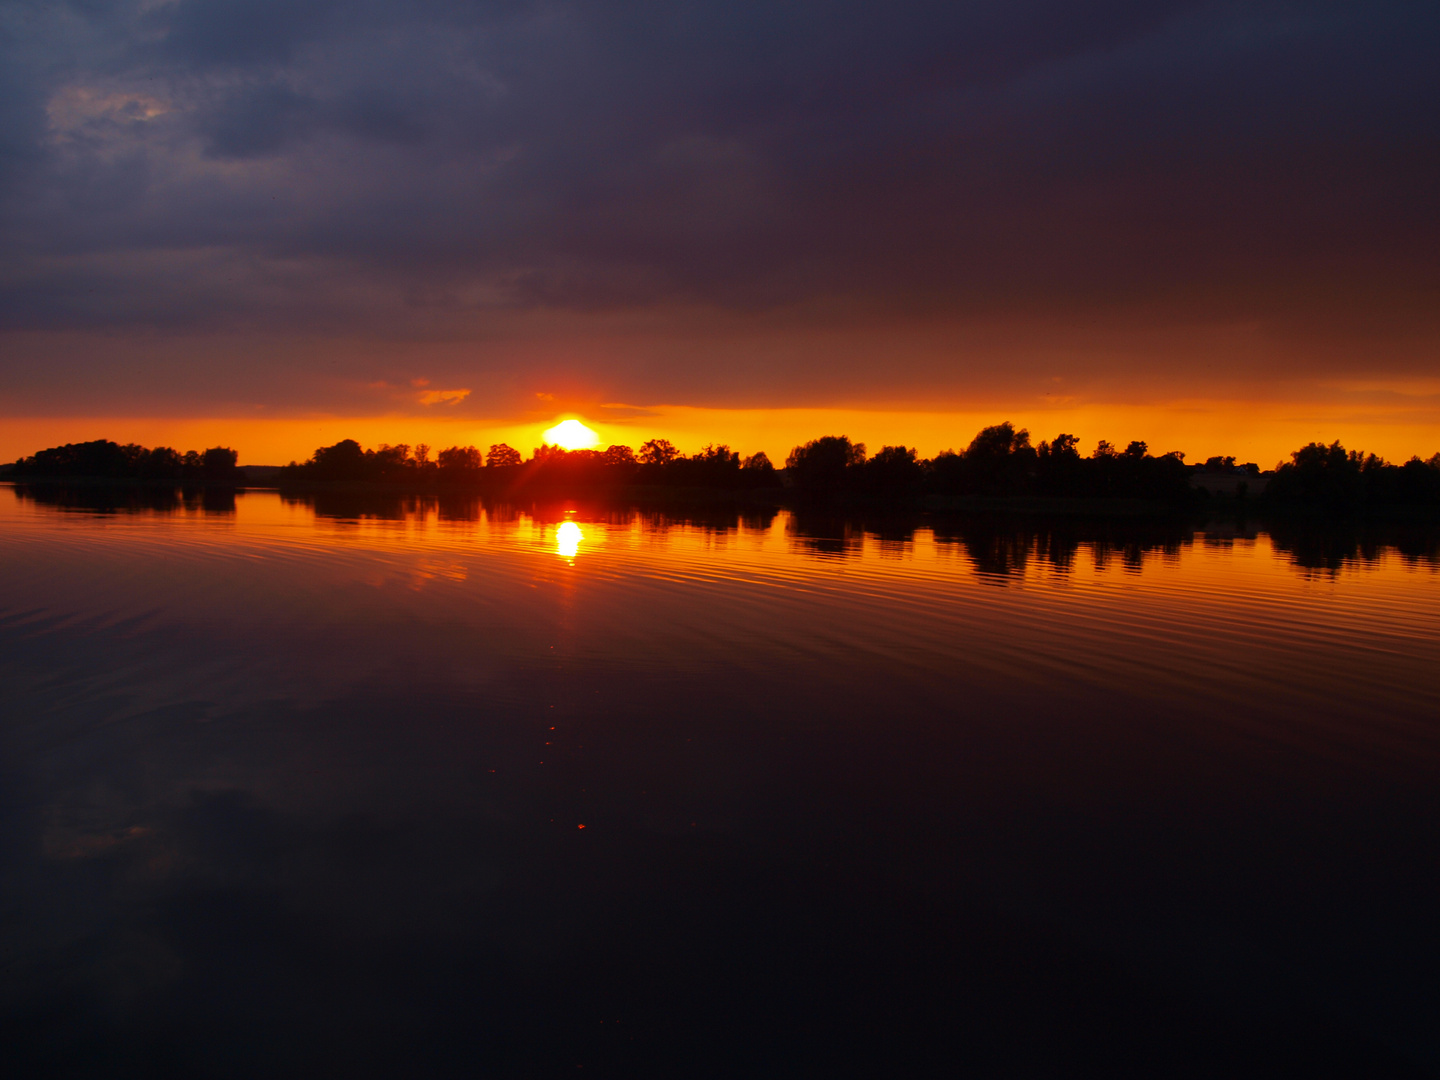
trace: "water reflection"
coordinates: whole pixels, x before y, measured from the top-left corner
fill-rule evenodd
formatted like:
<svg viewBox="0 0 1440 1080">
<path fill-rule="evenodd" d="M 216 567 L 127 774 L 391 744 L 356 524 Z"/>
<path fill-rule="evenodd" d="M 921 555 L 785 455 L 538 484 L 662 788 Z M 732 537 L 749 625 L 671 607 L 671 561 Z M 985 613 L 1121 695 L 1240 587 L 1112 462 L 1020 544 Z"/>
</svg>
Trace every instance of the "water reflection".
<svg viewBox="0 0 1440 1080">
<path fill-rule="evenodd" d="M 580 544 L 584 538 L 584 534 L 578 525 L 572 520 L 567 520 L 560 523 L 556 530 L 556 541 L 557 553 L 562 557 L 572 560 L 577 556 Z"/>
<path fill-rule="evenodd" d="M 572 519 L 625 529 L 639 521 L 649 531 L 688 527 L 717 533 L 769 529 L 779 511 L 771 506 L 754 508 L 661 506 L 647 507 L 577 499 L 510 501 L 487 496 L 423 495 L 376 492 L 331 492 L 286 493 L 278 496 L 285 506 L 308 509 L 318 518 L 341 520 L 419 521 L 434 515 L 439 521 L 509 523 L 529 520 L 549 525 Z"/>
<path fill-rule="evenodd" d="M 817 557 L 833 559 L 854 557 L 862 554 L 865 531 L 862 523 L 851 518 L 800 510 L 788 516 L 787 532 L 796 551 Z"/>
<path fill-rule="evenodd" d="M 65 485 L 39 484 L 15 484 L 15 495 L 22 500 L 61 510 L 107 515 L 114 514 L 155 514 L 200 513 L 214 515 L 234 514 L 236 507 L 235 489 L 210 487 L 201 488 L 160 485 L 85 484 Z"/>
<path fill-rule="evenodd" d="M 1182 549 L 1193 543 L 1195 527 L 1184 520 L 1063 518 L 1050 520 L 985 517 L 944 522 L 935 526 L 936 543 L 962 546 L 981 576 L 996 582 L 1023 578 L 1035 564 L 1063 576 L 1075 568 L 1077 552 L 1086 551 L 1098 572 L 1117 564 L 1125 572 L 1138 574 L 1149 559 L 1174 563 Z"/>
<path fill-rule="evenodd" d="M 952 1075 L 1015 1075 L 1253 1075 L 1255 1059 L 1296 1061 L 1305 1075 L 1405 1075 L 1391 1059 L 1437 1064 L 1425 1006 L 1437 964 L 1440 576 L 1433 530 L 1218 523 L 858 516 L 419 498 L 237 496 L 230 511 L 207 515 L 202 497 L 95 518 L 0 486 L 0 870 L 1 1040 L 14 1075 L 358 1075 Z"/>
<path fill-rule="evenodd" d="M 1440 522 L 1358 522 L 1281 519 L 1265 525 L 1276 550 L 1285 554 L 1293 566 L 1310 575 L 1334 577 L 1346 569 L 1374 566 L 1393 553 L 1409 566 L 1440 570 Z"/>
<path fill-rule="evenodd" d="M 253 492 L 241 495 L 252 514 L 264 506 L 284 507 L 352 533 L 367 523 L 402 525 L 404 535 L 420 536 L 433 527 L 472 528 L 485 532 L 555 526 L 556 553 L 573 560 L 586 536 L 581 523 L 596 523 L 609 535 L 642 535 L 670 545 L 682 539 L 716 551 L 738 536 L 769 537 L 777 522 L 784 549 L 818 563 L 875 559 L 902 564 L 933 554 L 960 555 L 982 581 L 1000 585 L 1022 581 L 1036 573 L 1070 575 L 1081 557 L 1093 569 L 1139 575 L 1148 564 L 1171 565 L 1196 544 L 1208 551 L 1235 550 L 1267 537 L 1286 564 L 1307 577 L 1327 577 L 1380 564 L 1392 554 L 1408 567 L 1440 569 L 1440 522 L 1364 522 L 1285 518 L 1197 523 L 1184 519 L 1045 517 L 1000 515 L 933 516 L 911 513 L 841 513 L 802 509 L 622 505 L 572 500 L 509 502 L 488 497 L 355 492 L 288 494 Z M 237 514 L 237 493 L 229 489 L 154 486 L 14 484 L 13 491 L 19 502 L 58 510 L 103 515 L 193 515 L 221 518 Z"/>
</svg>

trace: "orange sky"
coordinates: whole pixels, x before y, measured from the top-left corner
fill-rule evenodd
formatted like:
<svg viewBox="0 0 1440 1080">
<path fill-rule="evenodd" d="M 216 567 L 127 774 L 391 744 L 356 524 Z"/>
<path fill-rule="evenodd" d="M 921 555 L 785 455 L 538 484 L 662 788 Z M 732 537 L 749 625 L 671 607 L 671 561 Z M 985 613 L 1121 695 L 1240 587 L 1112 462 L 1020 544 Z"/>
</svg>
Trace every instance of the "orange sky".
<svg viewBox="0 0 1440 1080">
<path fill-rule="evenodd" d="M 316 447 L 353 437 L 369 447 L 384 442 L 427 443 L 437 449 L 450 445 L 508 443 L 527 454 L 542 441 L 542 431 L 563 416 L 577 416 L 598 432 L 604 445 L 615 441 L 636 447 L 648 437 L 668 438 L 687 453 L 709 442 L 725 442 L 746 455 L 762 449 L 779 465 L 795 444 L 824 434 L 846 434 L 874 449 L 896 442 L 918 447 L 923 456 L 964 446 L 981 427 L 1007 419 L 1030 430 L 1036 442 L 1064 430 L 1078 435 L 1087 454 L 1101 437 L 1119 444 L 1138 437 L 1155 453 L 1181 449 L 1192 463 L 1214 454 L 1231 454 L 1269 468 L 1307 441 L 1335 441 L 1398 461 L 1440 452 L 1440 411 L 1433 388 L 1421 385 L 1407 402 L 1368 405 L 1347 401 L 1296 404 L 1186 400 L 1151 405 L 1094 403 L 1044 407 L 991 407 L 966 411 L 870 410 L 851 408 L 736 409 L 658 406 L 533 414 L 520 419 L 404 414 L 352 417 L 321 415 L 273 418 L 211 416 L 193 418 L 114 416 L 8 418 L 0 424 L 0 460 L 11 460 L 49 446 L 98 438 L 187 449 L 229 444 L 239 451 L 242 464 L 279 464 L 307 458 Z"/>
</svg>

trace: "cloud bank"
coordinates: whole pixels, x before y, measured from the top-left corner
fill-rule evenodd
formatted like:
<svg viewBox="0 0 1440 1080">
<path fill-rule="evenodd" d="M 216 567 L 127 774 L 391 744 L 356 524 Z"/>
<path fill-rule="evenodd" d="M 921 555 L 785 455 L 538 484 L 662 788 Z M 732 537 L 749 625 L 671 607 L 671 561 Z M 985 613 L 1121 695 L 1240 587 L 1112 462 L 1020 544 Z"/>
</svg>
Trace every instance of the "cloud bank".
<svg viewBox="0 0 1440 1080">
<path fill-rule="evenodd" d="M 1115 2 L 789 3 L 239 0 L 21 2 L 0 6 L 0 410 L 327 408 L 361 413 L 395 407 L 378 383 L 472 387 L 465 399 L 409 394 L 410 406 L 513 413 L 546 392 L 557 400 L 740 406 L 1200 395 L 1368 376 L 1393 389 L 1433 371 L 1440 334 L 1440 138 L 1440 16 L 1430 4 Z"/>
</svg>

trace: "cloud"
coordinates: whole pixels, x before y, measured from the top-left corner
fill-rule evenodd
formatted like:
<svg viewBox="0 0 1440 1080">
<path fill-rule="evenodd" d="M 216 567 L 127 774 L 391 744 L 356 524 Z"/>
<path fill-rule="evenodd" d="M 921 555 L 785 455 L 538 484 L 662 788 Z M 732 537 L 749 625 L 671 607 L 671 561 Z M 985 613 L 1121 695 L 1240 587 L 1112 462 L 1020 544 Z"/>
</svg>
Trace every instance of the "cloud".
<svg viewBox="0 0 1440 1080">
<path fill-rule="evenodd" d="M 470 389 L 461 389 L 439 390 L 427 390 L 418 394 L 417 399 L 420 404 L 428 406 L 438 404 L 454 405 L 462 401 L 470 395 Z"/>
<path fill-rule="evenodd" d="M 141 92 L 120 90 L 108 91 L 94 86 L 72 85 L 63 88 L 51 97 L 45 109 L 50 125 L 61 137 L 73 137 L 82 129 L 104 123 L 123 124 L 151 121 L 171 111 L 169 104 L 159 98 Z"/>
<path fill-rule="evenodd" d="M 1313 364 L 1333 379 L 1356 361 L 1355 341 L 1379 342 L 1366 361 L 1404 373 L 1440 339 L 1440 228 L 1432 204 L 1440 179 L 1440 86 L 1429 73 L 1440 41 L 1440 14 L 1416 4 L 1140 2 L 820 3 L 503 3 L 184 0 L 163 4 L 89 0 L 84 5 L 32 5 L 0 41 L 0 356 L 9 384 L 57 394 L 63 384 L 31 370 L 35 335 L 78 341 L 62 368 L 65 391 L 120 381 L 141 398 L 177 393 L 165 342 L 186 338 L 187 394 L 249 402 L 268 393 L 334 395 L 336 363 L 350 381 L 404 383 L 416 362 L 450 385 L 502 387 L 517 401 L 541 385 L 605 401 L 701 400 L 760 393 L 811 399 L 925 386 L 953 396 L 980 382 L 1042 380 L 1068 340 L 1072 374 L 1123 380 L 1165 364 L 1181 380 L 1187 341 L 1239 326 L 1269 348 L 1245 348 L 1247 370 L 1285 379 Z M 262 376 L 276 338 L 295 371 L 284 383 Z M 372 342 L 365 358 L 336 361 L 338 340 Z M 951 345 L 907 352 L 899 343 L 924 339 Z M 1007 346 L 976 345 L 1020 328 Z"/>
</svg>

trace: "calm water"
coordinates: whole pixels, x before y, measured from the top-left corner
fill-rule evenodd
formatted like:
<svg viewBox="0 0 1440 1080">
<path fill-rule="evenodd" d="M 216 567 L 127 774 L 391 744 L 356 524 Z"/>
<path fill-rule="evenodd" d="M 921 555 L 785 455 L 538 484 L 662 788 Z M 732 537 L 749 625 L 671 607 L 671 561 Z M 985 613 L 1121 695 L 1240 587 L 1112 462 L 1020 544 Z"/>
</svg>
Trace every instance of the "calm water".
<svg viewBox="0 0 1440 1080">
<path fill-rule="evenodd" d="M 126 506 L 63 505 L 0 488 L 0 1052 L 36 1076 L 458 1075 L 907 1075 L 1431 1075 L 1440 1065 L 1440 545 L 1425 530 L 1359 535 L 1092 523 L 853 521 L 775 514 L 681 517 L 559 506 L 284 501 L 272 493 Z"/>
</svg>

